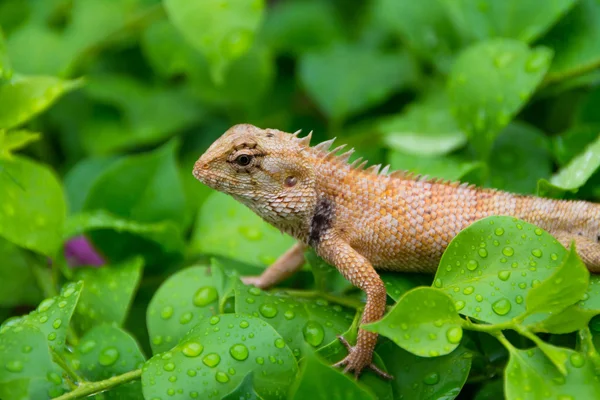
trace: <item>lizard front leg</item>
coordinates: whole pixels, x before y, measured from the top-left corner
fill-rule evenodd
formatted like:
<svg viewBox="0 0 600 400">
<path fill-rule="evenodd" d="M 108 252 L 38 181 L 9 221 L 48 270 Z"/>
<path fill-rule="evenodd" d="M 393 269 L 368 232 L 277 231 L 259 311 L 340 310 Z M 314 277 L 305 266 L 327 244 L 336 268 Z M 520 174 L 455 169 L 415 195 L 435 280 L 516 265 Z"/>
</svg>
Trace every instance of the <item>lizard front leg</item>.
<svg viewBox="0 0 600 400">
<path fill-rule="evenodd" d="M 352 248 L 348 243 L 334 236 L 321 241 L 317 247 L 317 253 L 328 262 L 336 267 L 351 283 L 365 292 L 367 297 L 365 308 L 361 320 L 361 324 L 377 321 L 383 316 L 386 304 L 386 290 L 383 282 L 369 261 Z M 343 337 L 339 337 L 340 341 L 347 347 L 349 353 L 345 358 L 333 365 L 337 367 L 344 366 L 344 372 L 353 371 L 357 378 L 365 367 L 372 369 L 379 375 L 387 379 L 392 379 L 391 375 L 387 374 L 372 363 L 373 353 L 379 334 L 359 329 L 356 345 L 352 347 Z"/>
<path fill-rule="evenodd" d="M 304 265 L 304 251 L 306 247 L 303 243 L 297 243 L 282 255 L 259 276 L 247 276 L 241 278 L 244 284 L 257 286 L 262 289 L 266 289 L 275 285 L 292 275 Z"/>
</svg>

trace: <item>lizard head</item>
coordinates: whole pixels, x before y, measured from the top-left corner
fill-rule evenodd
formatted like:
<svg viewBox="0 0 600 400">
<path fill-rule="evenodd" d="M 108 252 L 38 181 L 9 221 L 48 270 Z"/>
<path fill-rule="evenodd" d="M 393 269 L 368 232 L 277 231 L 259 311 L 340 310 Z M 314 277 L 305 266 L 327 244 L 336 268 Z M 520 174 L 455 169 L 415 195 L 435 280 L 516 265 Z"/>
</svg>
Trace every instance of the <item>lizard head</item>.
<svg viewBox="0 0 600 400">
<path fill-rule="evenodd" d="M 302 140 L 291 134 L 272 129 L 261 129 L 249 124 L 234 125 L 217 139 L 195 163 L 193 171 L 195 178 L 213 189 L 229 194 L 252 209 L 266 220 L 276 224 L 284 219 L 290 221 L 308 214 L 311 205 L 316 201 L 315 184 L 315 174 L 306 153 Z"/>
</svg>

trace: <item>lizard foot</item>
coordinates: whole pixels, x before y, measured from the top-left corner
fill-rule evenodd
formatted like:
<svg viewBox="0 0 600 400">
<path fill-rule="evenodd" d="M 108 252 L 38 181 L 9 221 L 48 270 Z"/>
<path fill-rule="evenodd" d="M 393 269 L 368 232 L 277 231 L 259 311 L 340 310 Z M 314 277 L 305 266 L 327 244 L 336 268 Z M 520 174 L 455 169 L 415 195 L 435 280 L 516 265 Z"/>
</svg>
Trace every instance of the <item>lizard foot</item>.
<svg viewBox="0 0 600 400">
<path fill-rule="evenodd" d="M 360 376 L 362 370 L 366 367 L 372 370 L 379 376 L 385 379 L 393 379 L 393 376 L 383 371 L 373 363 L 365 353 L 356 350 L 356 346 L 351 346 L 347 340 L 342 336 L 338 336 L 338 338 L 342 344 L 346 347 L 348 354 L 345 358 L 332 365 L 335 367 L 344 367 L 344 373 L 351 371 L 353 371 L 356 378 Z"/>
<path fill-rule="evenodd" d="M 242 282 L 246 285 L 253 285 L 261 289 L 266 289 L 267 285 L 264 284 L 262 278 L 261 280 L 261 276 L 244 276 L 240 278 Z"/>
</svg>

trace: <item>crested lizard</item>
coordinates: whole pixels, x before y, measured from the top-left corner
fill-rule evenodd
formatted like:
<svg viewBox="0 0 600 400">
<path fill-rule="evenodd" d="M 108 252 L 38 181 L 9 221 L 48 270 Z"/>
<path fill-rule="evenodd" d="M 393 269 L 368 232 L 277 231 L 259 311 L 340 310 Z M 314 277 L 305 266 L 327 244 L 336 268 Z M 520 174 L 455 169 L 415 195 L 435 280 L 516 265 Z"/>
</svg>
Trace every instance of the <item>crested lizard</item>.
<svg viewBox="0 0 600 400">
<path fill-rule="evenodd" d="M 246 123 L 232 127 L 210 146 L 194 165 L 193 174 L 199 181 L 240 201 L 269 223 L 297 239 L 298 243 L 283 255 L 259 277 L 246 277 L 243 282 L 263 288 L 271 287 L 290 275 L 303 265 L 303 250 L 309 246 L 354 285 L 367 294 L 361 324 L 373 322 L 383 317 L 386 304 L 386 289 L 376 270 L 434 273 L 445 249 L 454 236 L 476 220 L 492 215 L 507 215 L 522 219 L 547 230 L 566 247 L 574 239 L 581 257 L 591 271 L 600 272 L 600 205 L 583 201 L 555 200 L 515 194 L 461 183 L 422 178 L 403 171 L 389 172 L 389 167 L 371 166 L 366 168 L 366 161 L 348 162 L 353 150 L 339 154 L 344 145 L 330 150 L 333 139 L 310 147 L 311 134 L 303 137 L 274 129 L 262 129 Z M 340 335 L 340 340 L 348 348 L 348 355 L 336 364 L 358 376 L 366 366 L 387 379 L 391 377 L 372 363 L 372 356 L 378 334 L 359 329 L 357 341 L 353 347 Z"/>
</svg>

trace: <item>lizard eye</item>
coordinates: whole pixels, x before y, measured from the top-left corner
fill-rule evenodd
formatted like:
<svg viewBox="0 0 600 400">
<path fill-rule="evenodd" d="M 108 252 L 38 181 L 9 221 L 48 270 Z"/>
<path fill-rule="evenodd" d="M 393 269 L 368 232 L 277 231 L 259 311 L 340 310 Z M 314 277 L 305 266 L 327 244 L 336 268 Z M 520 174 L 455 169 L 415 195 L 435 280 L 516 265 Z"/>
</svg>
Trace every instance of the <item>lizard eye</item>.
<svg viewBox="0 0 600 400">
<path fill-rule="evenodd" d="M 235 160 L 236 163 L 241 166 L 248 166 L 251 162 L 253 157 L 251 155 L 245 154 L 241 154 L 243 155 L 239 155 Z"/>
</svg>

